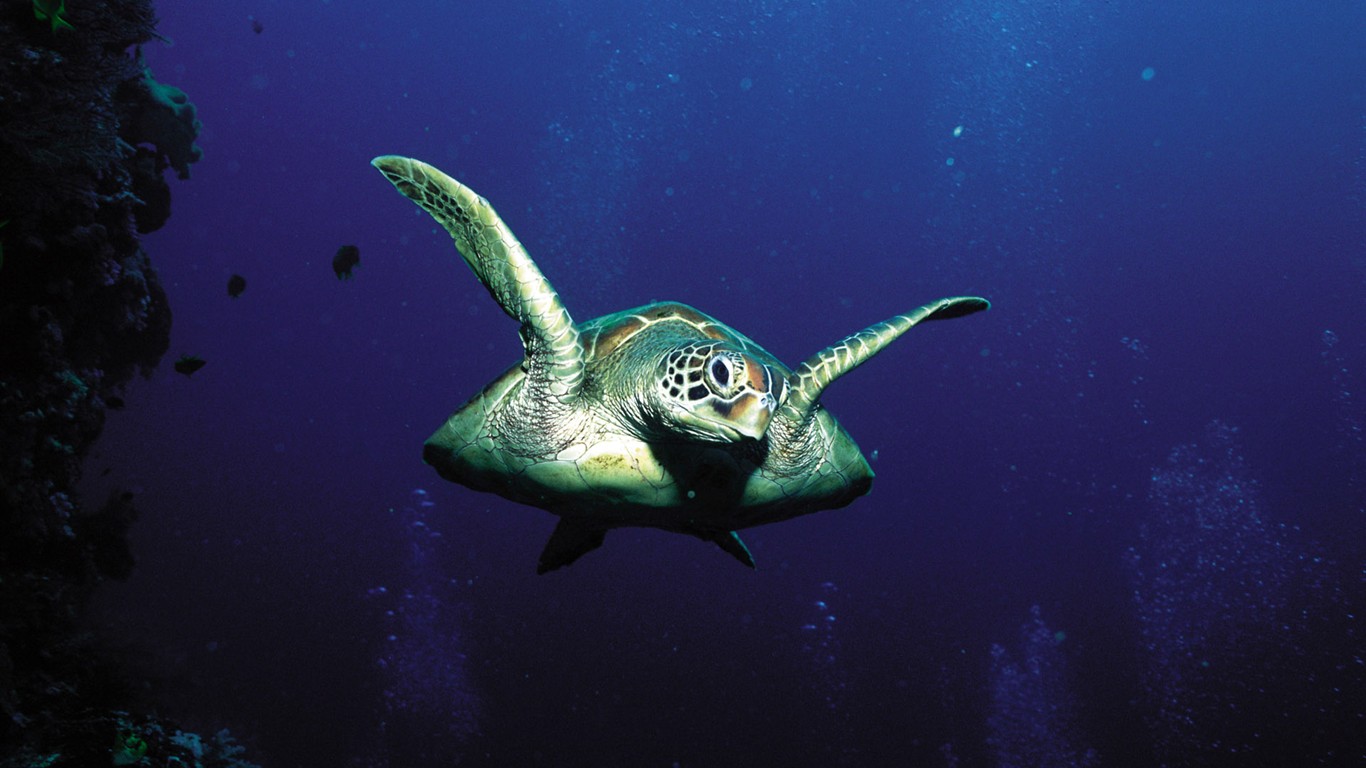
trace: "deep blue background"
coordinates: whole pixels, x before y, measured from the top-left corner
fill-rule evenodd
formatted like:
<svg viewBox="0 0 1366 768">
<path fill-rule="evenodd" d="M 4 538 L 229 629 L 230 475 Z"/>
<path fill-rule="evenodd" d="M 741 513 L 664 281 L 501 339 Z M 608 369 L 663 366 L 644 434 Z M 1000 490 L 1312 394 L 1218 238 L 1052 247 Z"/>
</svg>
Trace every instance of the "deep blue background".
<svg viewBox="0 0 1366 768">
<path fill-rule="evenodd" d="M 138 643 L 191 726 L 232 728 L 270 765 L 407 765 L 458 754 L 474 765 L 1010 765 L 997 715 L 1008 707 L 993 643 L 1023 662 L 1031 606 L 1038 606 L 1067 670 L 1019 712 L 1067 703 L 1074 720 L 1039 736 L 1095 750 L 1098 765 L 1346 763 L 1365 754 L 1360 626 L 1366 546 L 1366 102 L 1366 13 L 1359 2 L 1144 4 L 970 0 L 956 3 L 822 2 L 287 3 L 229 1 L 161 7 L 168 45 L 145 50 L 157 78 L 183 88 L 199 108 L 205 157 L 175 189 L 173 219 L 147 242 L 176 312 L 172 351 L 210 361 L 190 380 L 164 369 L 132 387 L 92 461 L 87 493 L 131 486 L 141 498 L 134 580 L 106 594 L 107 617 Z M 875 491 L 849 508 L 746 532 L 757 573 L 690 538 L 626 529 L 566 572 L 533 575 L 552 516 L 443 483 L 420 460 L 421 443 L 458 404 L 521 355 L 515 331 L 429 220 L 367 164 L 373 155 L 408 154 L 439 166 L 493 201 L 580 320 L 657 299 L 684 300 L 728 322 L 792 364 L 850 332 L 943 295 L 978 293 L 994 301 L 991 313 L 919 329 L 832 389 L 824 401 L 875 460 Z M 1266 532 L 1275 546 L 1235 554 L 1226 568 L 1274 576 L 1277 591 L 1174 593 L 1174 612 L 1246 619 L 1230 648 L 1211 638 L 1199 652 L 1227 670 L 1183 689 L 1195 736 L 1164 731 L 1154 670 L 1180 656 L 1180 638 L 1153 639 L 1127 552 L 1170 530 L 1171 496 L 1154 477 L 1183 446 L 1234 468 L 1238 504 L 1209 517 L 1225 527 Z M 362 251 L 354 281 L 336 281 L 329 259 L 346 242 Z M 1288 672 L 1263 687 L 1234 663 Z M 225 295 L 232 272 L 249 281 L 240 300 Z"/>
</svg>

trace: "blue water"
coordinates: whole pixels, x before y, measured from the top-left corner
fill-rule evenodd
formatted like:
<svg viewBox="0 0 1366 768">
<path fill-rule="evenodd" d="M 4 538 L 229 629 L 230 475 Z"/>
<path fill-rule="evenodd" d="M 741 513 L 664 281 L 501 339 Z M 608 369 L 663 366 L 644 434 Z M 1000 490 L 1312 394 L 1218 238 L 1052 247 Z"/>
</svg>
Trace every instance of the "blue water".
<svg viewBox="0 0 1366 768">
<path fill-rule="evenodd" d="M 209 364 L 190 379 L 163 368 L 129 389 L 127 410 L 112 414 L 85 483 L 90 499 L 115 486 L 139 493 L 135 577 L 103 594 L 104 614 L 141 652 L 176 716 L 198 729 L 230 728 L 266 765 L 825 766 L 1341 766 L 1366 762 L 1366 217 L 1366 8 L 1357 2 L 1124 4 L 1063 1 L 809 2 L 222 2 L 162 5 L 162 43 L 144 51 L 157 79 L 183 88 L 200 111 L 204 157 L 174 189 L 173 218 L 146 241 L 176 313 L 170 356 L 197 354 Z M 847 334 L 943 295 L 986 295 L 992 312 L 914 330 L 823 398 L 874 461 L 875 490 L 852 506 L 745 532 L 757 572 L 689 537 L 627 528 L 565 571 L 534 575 L 553 516 L 443 482 L 421 460 L 421 443 L 457 405 L 521 356 L 516 332 L 433 224 L 368 165 L 375 154 L 405 154 L 434 163 L 490 199 L 581 321 L 660 298 L 685 301 L 731 324 L 792 365 Z M 343 243 L 361 249 L 354 280 L 338 282 L 330 258 Z M 249 283 L 235 301 L 224 288 L 234 272 Z"/>
</svg>

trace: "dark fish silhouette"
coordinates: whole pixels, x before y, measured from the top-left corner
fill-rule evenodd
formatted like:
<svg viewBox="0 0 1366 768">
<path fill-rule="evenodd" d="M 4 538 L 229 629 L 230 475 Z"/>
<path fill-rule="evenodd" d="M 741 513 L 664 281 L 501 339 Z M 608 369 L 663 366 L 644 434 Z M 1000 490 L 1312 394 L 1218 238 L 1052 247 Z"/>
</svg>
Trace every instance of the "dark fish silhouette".
<svg viewBox="0 0 1366 768">
<path fill-rule="evenodd" d="M 234 298 L 238 297 L 244 292 L 246 285 L 245 278 L 237 274 L 233 274 L 228 281 L 227 287 L 228 295 Z"/>
<path fill-rule="evenodd" d="M 347 280 L 353 276 L 352 271 L 359 263 L 360 259 L 358 246 L 352 245 L 344 245 L 338 249 L 332 263 L 333 270 L 339 279 Z"/>
<path fill-rule="evenodd" d="M 114 410 L 122 410 L 125 406 L 125 402 L 121 397 L 115 396 L 109 396 L 105 398 L 104 397 L 107 408 Z"/>
<path fill-rule="evenodd" d="M 251 28 L 255 34 L 259 34 L 263 32 L 264 26 L 260 20 L 253 18 L 251 20 Z"/>
<path fill-rule="evenodd" d="M 186 355 L 181 357 L 175 362 L 174 367 L 175 371 L 184 375 L 189 376 L 196 372 L 206 365 L 206 361 L 198 356 L 190 355 Z"/>
</svg>

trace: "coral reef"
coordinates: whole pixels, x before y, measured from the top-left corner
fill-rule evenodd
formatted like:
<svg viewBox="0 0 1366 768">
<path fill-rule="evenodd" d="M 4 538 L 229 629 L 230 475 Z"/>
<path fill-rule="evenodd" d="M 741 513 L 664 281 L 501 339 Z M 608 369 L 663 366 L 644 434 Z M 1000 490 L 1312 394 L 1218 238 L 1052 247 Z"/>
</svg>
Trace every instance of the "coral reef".
<svg viewBox="0 0 1366 768">
<path fill-rule="evenodd" d="M 151 0 L 94 0 L 58 9 L 68 26 L 37 19 L 28 3 L 9 3 L 0 13 L 0 219 L 0 248 L 0 511 L 0 765 L 140 764 L 148 746 L 185 764 L 228 765 L 202 758 L 217 752 L 153 737 L 174 729 L 144 718 L 135 725 L 119 725 L 134 696 L 116 657 L 82 621 L 91 593 L 103 580 L 126 578 L 134 567 L 126 536 L 137 515 L 131 494 L 117 493 L 95 512 L 84 508 L 74 493 L 84 457 L 103 427 L 106 404 L 136 372 L 151 372 L 167 349 L 171 319 L 168 300 L 137 237 L 166 221 L 170 196 L 161 172 L 170 167 L 183 179 L 199 154 L 195 113 L 182 91 L 156 82 L 141 62 L 137 47 L 155 37 Z M 118 748 L 119 730 L 132 730 L 142 747 Z"/>
<path fill-rule="evenodd" d="M 131 190 L 140 202 L 133 210 L 139 234 L 159 229 L 170 215 L 170 190 L 162 173 L 168 168 L 174 169 L 180 179 L 190 179 L 190 165 L 202 158 L 202 149 L 195 143 L 201 126 L 195 107 L 181 89 L 157 81 L 144 65 L 141 77 L 129 78 L 121 83 L 116 94 L 120 120 L 120 136 L 135 152 L 128 165 L 132 178 Z"/>
<path fill-rule="evenodd" d="M 237 744 L 227 730 L 220 730 L 210 738 L 170 727 L 153 718 L 132 716 L 129 712 L 115 711 L 88 718 L 73 726 L 73 749 L 42 751 L 27 747 L 0 763 L 0 768 L 36 768 L 40 766 L 168 766 L 174 768 L 257 768 L 240 757 L 245 748 Z"/>
<path fill-rule="evenodd" d="M 190 178 L 189 165 L 202 158 L 202 150 L 195 142 L 201 127 L 195 107 L 181 89 L 157 82 L 151 72 L 144 67 L 142 79 L 126 81 L 120 91 L 119 104 L 129 108 L 121 120 L 121 127 L 132 144 L 150 144 L 154 147 L 158 173 L 166 167 L 173 168 L 181 180 Z"/>
</svg>

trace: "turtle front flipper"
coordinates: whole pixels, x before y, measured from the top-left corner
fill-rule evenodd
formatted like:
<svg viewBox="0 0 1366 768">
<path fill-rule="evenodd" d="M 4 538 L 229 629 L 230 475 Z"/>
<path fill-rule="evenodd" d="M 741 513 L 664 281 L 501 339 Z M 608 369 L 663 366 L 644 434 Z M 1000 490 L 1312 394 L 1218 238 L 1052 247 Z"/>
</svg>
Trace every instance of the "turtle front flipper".
<svg viewBox="0 0 1366 768">
<path fill-rule="evenodd" d="M 818 402 L 822 393 L 831 382 L 865 362 L 913 326 L 925 321 L 956 318 L 988 309 L 991 305 L 986 299 L 975 297 L 953 297 L 943 299 L 923 306 L 909 313 L 895 316 L 850 336 L 815 354 L 795 369 L 790 380 L 791 389 L 781 409 L 782 416 L 793 424 L 800 424 L 808 418 Z"/>
<path fill-rule="evenodd" d="M 584 377 L 585 356 L 576 327 L 558 295 L 493 207 L 479 195 L 434 167 L 414 159 L 393 155 L 376 157 L 371 163 L 403 194 L 427 212 L 450 233 L 460 254 L 506 313 L 521 324 L 521 336 L 527 351 L 527 374 L 541 383 L 552 397 L 565 405 L 577 397 Z"/>
</svg>

